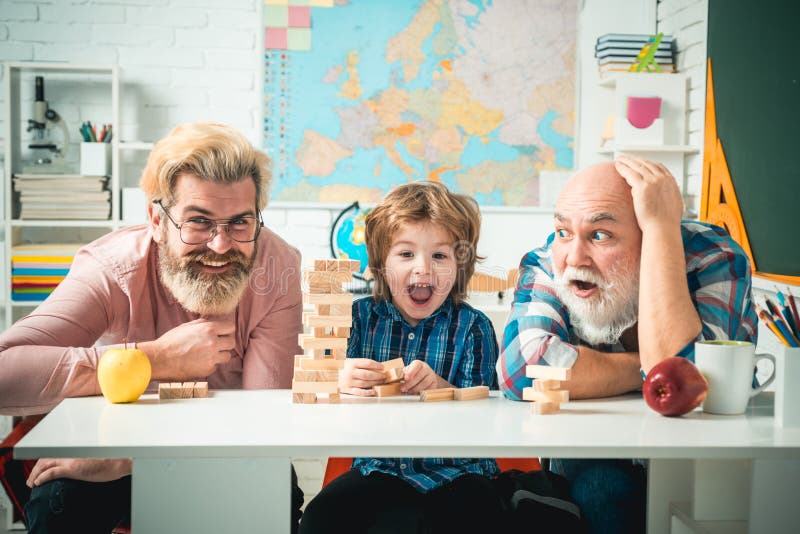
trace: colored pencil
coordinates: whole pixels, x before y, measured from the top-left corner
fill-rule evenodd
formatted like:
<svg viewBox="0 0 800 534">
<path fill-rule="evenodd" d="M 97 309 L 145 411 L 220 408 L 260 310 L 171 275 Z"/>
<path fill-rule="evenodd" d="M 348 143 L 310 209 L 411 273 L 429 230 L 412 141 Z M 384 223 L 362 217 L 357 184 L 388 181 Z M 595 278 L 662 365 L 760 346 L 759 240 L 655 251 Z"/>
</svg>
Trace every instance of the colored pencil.
<svg viewBox="0 0 800 534">
<path fill-rule="evenodd" d="M 758 308 L 758 315 L 765 324 L 785 346 L 792 346 L 789 342 L 783 335 L 769 316 L 768 312 L 763 309 Z"/>
<path fill-rule="evenodd" d="M 794 319 L 796 325 L 800 328 L 800 315 L 798 312 L 795 300 L 793 295 L 787 287 L 788 300 L 791 307 Z M 800 332 L 797 333 L 800 334 Z"/>
</svg>

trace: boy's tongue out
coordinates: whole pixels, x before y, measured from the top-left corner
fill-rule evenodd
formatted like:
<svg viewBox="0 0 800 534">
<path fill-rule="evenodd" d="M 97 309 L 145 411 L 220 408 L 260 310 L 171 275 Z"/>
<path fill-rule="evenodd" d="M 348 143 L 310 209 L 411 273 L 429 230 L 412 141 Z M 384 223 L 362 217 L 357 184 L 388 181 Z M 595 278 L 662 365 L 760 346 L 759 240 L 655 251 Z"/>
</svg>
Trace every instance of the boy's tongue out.
<svg viewBox="0 0 800 534">
<path fill-rule="evenodd" d="M 412 301 L 413 301 L 417 304 L 423 304 L 428 301 L 431 297 L 433 293 L 432 287 L 429 285 L 416 285 L 416 284 L 409 287 L 409 295 Z"/>
</svg>

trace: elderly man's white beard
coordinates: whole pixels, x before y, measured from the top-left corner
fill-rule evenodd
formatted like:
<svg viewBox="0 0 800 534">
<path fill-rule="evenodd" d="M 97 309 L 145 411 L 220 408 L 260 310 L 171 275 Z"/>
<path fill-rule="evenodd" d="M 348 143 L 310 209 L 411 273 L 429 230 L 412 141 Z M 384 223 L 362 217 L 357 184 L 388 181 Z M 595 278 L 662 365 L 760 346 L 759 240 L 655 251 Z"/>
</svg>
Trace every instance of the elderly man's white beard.
<svg viewBox="0 0 800 534">
<path fill-rule="evenodd" d="M 240 252 L 231 250 L 221 255 L 207 249 L 196 251 L 180 257 L 174 256 L 169 249 L 168 234 L 165 228 L 163 244 L 158 249 L 161 281 L 185 310 L 205 316 L 221 315 L 229 313 L 235 309 L 248 285 L 249 276 L 255 261 L 256 249 L 250 259 Z M 219 274 L 204 273 L 195 263 L 201 258 L 205 260 L 231 262 L 232 266 L 227 272 Z"/>
<path fill-rule="evenodd" d="M 561 274 L 554 270 L 554 277 L 556 292 L 559 298 L 568 308 L 571 324 L 579 337 L 592 345 L 616 343 L 625 331 L 635 324 L 638 319 L 639 265 L 626 265 L 609 272 L 609 281 L 591 269 L 567 267 Z M 570 280 L 581 280 L 597 285 L 598 292 L 590 298 L 578 298 L 572 291 Z"/>
</svg>

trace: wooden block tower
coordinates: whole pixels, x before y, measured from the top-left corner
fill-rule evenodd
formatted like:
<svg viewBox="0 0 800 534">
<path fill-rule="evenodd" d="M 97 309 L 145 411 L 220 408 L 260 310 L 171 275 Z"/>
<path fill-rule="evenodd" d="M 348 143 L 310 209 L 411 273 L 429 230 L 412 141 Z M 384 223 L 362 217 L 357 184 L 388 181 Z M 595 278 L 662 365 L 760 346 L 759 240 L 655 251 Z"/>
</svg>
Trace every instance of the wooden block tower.
<svg viewBox="0 0 800 534">
<path fill-rule="evenodd" d="M 307 332 L 299 335 L 298 343 L 304 351 L 303 355 L 296 356 L 292 390 L 294 403 L 316 403 L 320 394 L 327 394 L 329 402 L 339 402 L 338 371 L 343 367 L 352 320 L 352 294 L 344 291 L 342 284 L 352 281 L 352 274 L 360 269 L 360 262 L 356 260 L 323 259 L 314 261 L 313 270 L 304 271 L 303 281 L 304 285 L 304 302 L 314 306 L 314 312 L 303 313 L 303 321 Z"/>
<path fill-rule="evenodd" d="M 536 365 L 527 365 L 526 370 L 526 376 L 535 379 L 531 387 L 523 388 L 523 400 L 532 401 L 531 410 L 532 414 L 542 415 L 560 412 L 560 403 L 569 401 L 569 391 L 561 389 L 561 382 L 571 379 L 571 369 L 567 368 Z"/>
</svg>

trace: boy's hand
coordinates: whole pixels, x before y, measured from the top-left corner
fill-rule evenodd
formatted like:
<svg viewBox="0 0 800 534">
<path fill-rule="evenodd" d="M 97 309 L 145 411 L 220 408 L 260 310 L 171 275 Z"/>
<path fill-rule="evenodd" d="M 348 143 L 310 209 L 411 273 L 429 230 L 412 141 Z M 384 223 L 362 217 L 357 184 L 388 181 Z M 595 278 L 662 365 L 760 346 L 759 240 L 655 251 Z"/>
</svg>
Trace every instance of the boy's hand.
<svg viewBox="0 0 800 534">
<path fill-rule="evenodd" d="M 376 385 L 382 384 L 385 380 L 385 376 L 382 364 L 373 360 L 365 358 L 348 358 L 339 374 L 339 387 L 341 392 L 361 396 L 374 396 L 375 392 L 372 388 Z"/>
<path fill-rule="evenodd" d="M 433 389 L 447 387 L 453 387 L 447 381 L 438 376 L 432 368 L 426 363 L 420 360 L 415 360 L 404 368 L 404 382 L 401 388 L 402 393 L 418 394 L 422 391 L 429 389 Z"/>
</svg>

